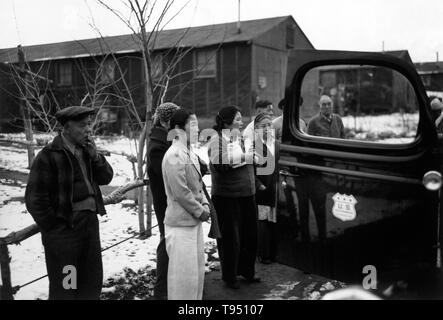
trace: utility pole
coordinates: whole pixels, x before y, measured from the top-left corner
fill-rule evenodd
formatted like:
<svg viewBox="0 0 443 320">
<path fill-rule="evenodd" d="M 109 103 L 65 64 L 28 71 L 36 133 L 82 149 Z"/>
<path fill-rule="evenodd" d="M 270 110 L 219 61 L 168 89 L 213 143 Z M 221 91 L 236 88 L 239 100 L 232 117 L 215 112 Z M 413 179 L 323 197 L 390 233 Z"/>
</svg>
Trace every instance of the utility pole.
<svg viewBox="0 0 443 320">
<path fill-rule="evenodd" d="M 240 16 L 241 4 L 241 0 L 238 0 L 238 14 L 237 27 L 237 31 L 240 35 L 241 31 L 241 23 Z"/>
</svg>

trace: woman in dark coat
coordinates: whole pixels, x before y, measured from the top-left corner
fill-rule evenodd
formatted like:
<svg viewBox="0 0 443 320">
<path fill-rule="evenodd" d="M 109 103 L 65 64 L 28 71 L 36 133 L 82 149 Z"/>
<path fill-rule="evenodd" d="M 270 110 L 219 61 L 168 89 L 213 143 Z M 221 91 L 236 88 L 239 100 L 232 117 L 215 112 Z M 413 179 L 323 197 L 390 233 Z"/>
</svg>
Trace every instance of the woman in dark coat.
<svg viewBox="0 0 443 320">
<path fill-rule="evenodd" d="M 154 117 L 154 123 L 150 135 L 150 140 L 147 148 L 148 166 L 148 176 L 150 180 L 150 185 L 153 198 L 153 203 L 160 233 L 160 241 L 157 248 L 157 266 L 156 273 L 157 277 L 154 289 L 154 298 L 161 300 L 167 300 L 167 284 L 168 262 L 168 256 L 166 250 L 164 221 L 167 204 L 167 199 L 164 187 L 162 172 L 162 162 L 164 155 L 171 144 L 167 139 L 170 120 L 173 114 L 179 107 L 172 103 L 166 102 L 157 107 Z"/>
<path fill-rule="evenodd" d="M 257 249 L 257 208 L 255 200 L 255 182 L 253 162 L 249 159 L 250 155 L 246 152 L 240 131 L 243 125 L 240 110 L 234 106 L 229 106 L 221 109 L 216 116 L 216 124 L 214 128 L 217 133 L 209 142 L 208 149 L 212 182 L 212 199 L 216 210 L 222 237 L 218 242 L 218 248 L 221 260 L 222 278 L 228 287 L 235 289 L 239 288 L 237 275 L 243 276 L 247 282 L 257 282 L 261 280 L 255 277 L 255 264 Z"/>
</svg>

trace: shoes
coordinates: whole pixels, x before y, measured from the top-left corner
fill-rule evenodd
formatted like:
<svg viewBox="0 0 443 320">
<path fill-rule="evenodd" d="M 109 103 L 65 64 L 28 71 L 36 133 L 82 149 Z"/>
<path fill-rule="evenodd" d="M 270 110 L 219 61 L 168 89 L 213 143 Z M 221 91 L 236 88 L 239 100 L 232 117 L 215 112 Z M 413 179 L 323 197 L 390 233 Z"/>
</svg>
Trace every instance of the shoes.
<svg viewBox="0 0 443 320">
<path fill-rule="evenodd" d="M 236 290 L 240 288 L 239 283 L 236 281 L 232 282 L 226 282 L 226 286 L 229 288 Z"/>
<path fill-rule="evenodd" d="M 250 283 L 257 283 L 261 282 L 261 278 L 257 277 L 254 277 L 250 278 L 245 278 L 245 282 Z"/>
</svg>

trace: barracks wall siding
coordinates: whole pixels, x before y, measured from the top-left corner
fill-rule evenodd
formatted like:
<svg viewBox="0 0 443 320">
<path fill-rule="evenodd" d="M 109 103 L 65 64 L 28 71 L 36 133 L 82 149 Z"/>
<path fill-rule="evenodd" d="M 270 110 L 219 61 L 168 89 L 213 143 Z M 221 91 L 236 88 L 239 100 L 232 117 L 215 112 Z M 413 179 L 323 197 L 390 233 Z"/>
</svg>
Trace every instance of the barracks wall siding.
<svg viewBox="0 0 443 320">
<path fill-rule="evenodd" d="M 221 107 L 232 104 L 239 106 L 245 114 L 249 114 L 252 99 L 251 96 L 251 47 L 245 43 L 238 45 L 227 45 L 220 47 L 216 47 L 200 49 L 195 49 L 188 53 L 178 66 L 177 73 L 181 75 L 175 78 L 171 83 L 167 95 L 167 99 L 192 110 L 200 117 L 211 117 L 215 115 Z M 196 62 L 197 56 L 199 50 L 214 50 L 216 57 L 216 71 L 214 75 L 203 77 L 199 75 Z"/>
</svg>

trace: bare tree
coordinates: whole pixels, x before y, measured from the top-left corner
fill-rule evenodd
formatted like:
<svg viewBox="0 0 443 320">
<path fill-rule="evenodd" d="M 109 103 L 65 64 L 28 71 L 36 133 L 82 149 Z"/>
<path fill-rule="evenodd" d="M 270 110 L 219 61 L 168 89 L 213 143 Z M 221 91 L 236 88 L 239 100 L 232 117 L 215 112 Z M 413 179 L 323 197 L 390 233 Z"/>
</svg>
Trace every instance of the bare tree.
<svg viewBox="0 0 443 320">
<path fill-rule="evenodd" d="M 18 64 L 8 64 L 9 68 L 8 76 L 12 79 L 17 90 L 16 92 L 7 92 L 10 96 L 18 100 L 20 105 L 20 111 L 25 131 L 26 141 L 25 143 L 28 150 L 28 165 L 30 167 L 34 157 L 34 142 L 32 120 L 37 119 L 46 133 L 53 133 L 56 126 L 56 121 L 51 111 L 54 107 L 57 111 L 60 107 L 52 90 L 52 80 L 48 79 L 47 69 L 42 62 L 34 71 L 25 59 L 25 55 L 20 45 L 18 47 Z"/>
<path fill-rule="evenodd" d="M 143 179 L 148 172 L 144 166 L 146 155 L 144 151 L 149 142 L 149 136 L 154 108 L 154 93 L 157 88 L 162 88 L 163 93 L 159 96 L 164 97 L 169 83 L 168 72 L 164 72 L 161 80 L 154 83 L 153 76 L 153 54 L 160 31 L 185 8 L 190 1 L 187 2 L 174 13 L 171 18 L 167 19 L 166 16 L 171 13 L 175 0 L 166 0 L 161 6 L 157 0 L 152 1 L 146 0 L 128 0 L 122 1 L 128 12 L 126 15 L 102 0 L 96 0 L 98 3 L 111 12 L 131 30 L 134 40 L 137 44 L 142 55 L 145 85 L 145 94 L 144 98 L 145 110 L 145 121 L 139 139 L 137 159 L 137 170 L 139 179 Z M 147 217 L 146 229 L 144 221 L 144 198 L 142 193 L 139 194 L 138 205 L 139 211 L 139 226 L 141 234 L 146 232 L 146 236 L 151 236 L 151 211 L 152 199 L 149 186 L 146 193 L 147 205 L 146 211 Z M 174 68 L 179 61 L 186 55 L 185 51 L 180 54 L 175 55 L 175 63 L 169 64 L 168 68 Z M 161 13 L 157 16 L 153 15 L 157 9 Z M 153 26 L 149 32 L 147 31 L 149 24 Z M 178 43 L 182 39 L 177 39 Z M 182 35 L 185 36 L 186 32 Z"/>
<path fill-rule="evenodd" d="M 140 117 L 130 86 L 126 78 L 127 70 L 122 70 L 119 60 L 124 57 L 115 55 L 94 23 L 91 25 L 101 36 L 102 55 L 90 52 L 95 65 L 93 73 L 88 72 L 88 68 L 83 64 L 83 60 L 74 60 L 81 73 L 86 89 L 80 98 L 82 105 L 93 107 L 98 110 L 94 123 L 95 130 L 99 128 L 101 111 L 108 106 L 111 99 L 117 100 L 119 105 L 125 107 L 128 114 L 136 125 L 136 130 L 140 132 L 136 146 L 137 156 L 137 178 L 143 180 L 147 173 L 147 162 L 146 147 L 148 143 L 153 113 L 155 108 L 154 92 L 158 98 L 159 102 L 163 102 L 171 82 L 178 77 L 190 73 L 197 76 L 201 70 L 188 69 L 182 72 L 176 72 L 178 65 L 195 47 L 185 46 L 180 45 L 188 33 L 189 28 L 185 29 L 162 53 L 154 52 L 160 31 L 185 8 L 189 1 L 179 8 L 175 13 L 171 12 L 175 0 L 165 0 L 161 6 L 157 0 L 152 1 L 144 0 L 121 0 L 128 10 L 127 15 L 111 7 L 105 1 L 95 0 L 101 5 L 118 17 L 132 31 L 132 36 L 140 51 L 144 77 L 144 122 Z M 49 133 L 54 131 L 56 122 L 48 108 L 48 96 L 56 105 L 56 109 L 60 108 L 53 90 L 53 84 L 46 73 L 50 66 L 49 62 L 47 65 L 41 64 L 39 69 L 26 79 L 20 76 L 20 70 L 14 67 L 15 77 L 20 85 L 19 96 L 26 101 L 25 109 L 42 122 Z M 146 205 L 147 221 L 146 226 L 144 220 L 145 210 L 144 195 L 141 191 L 138 198 L 139 222 L 140 233 L 150 237 L 151 221 L 151 206 L 152 202 L 149 187 L 146 193 Z M 111 78 L 107 79 L 107 68 L 111 60 L 118 74 L 117 79 Z M 192 76 L 185 85 L 181 85 L 181 90 L 194 80 Z M 209 31 L 201 40 L 203 41 L 212 35 Z M 160 14 L 155 17 L 154 10 L 159 10 Z M 154 27 L 147 33 L 148 24 Z M 88 51 L 80 40 L 78 44 Z M 133 164 L 134 158 L 126 155 Z M 163 57 L 168 59 L 167 63 L 163 63 Z"/>
</svg>

